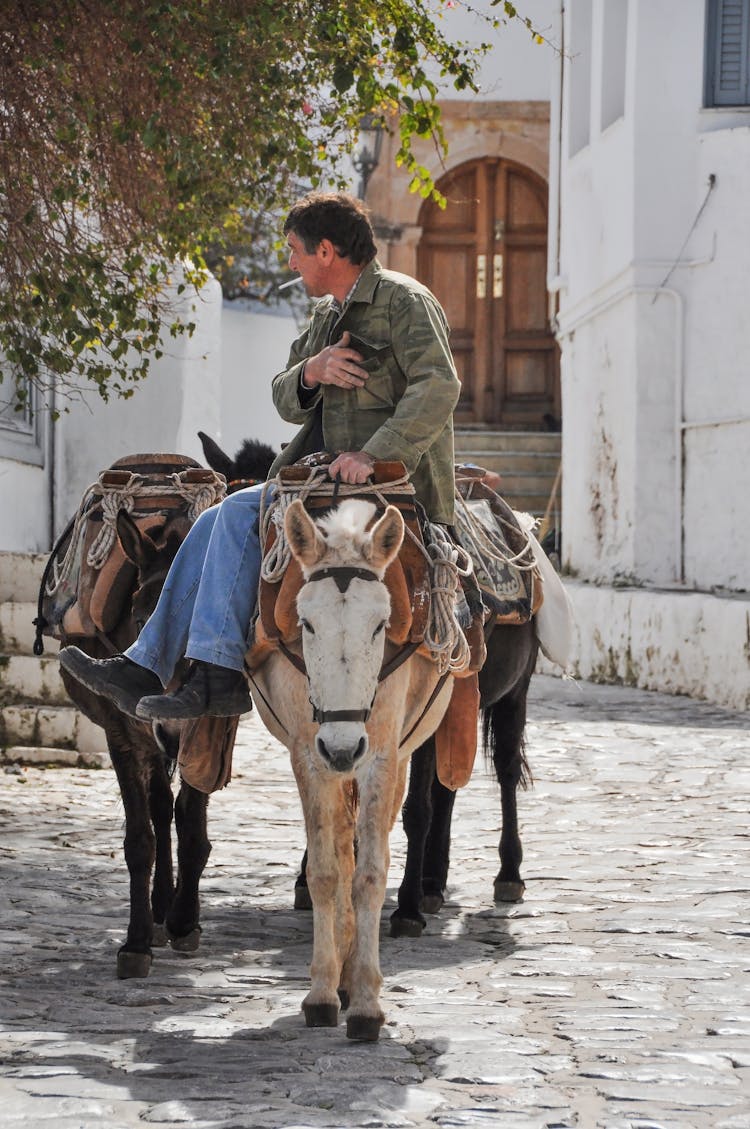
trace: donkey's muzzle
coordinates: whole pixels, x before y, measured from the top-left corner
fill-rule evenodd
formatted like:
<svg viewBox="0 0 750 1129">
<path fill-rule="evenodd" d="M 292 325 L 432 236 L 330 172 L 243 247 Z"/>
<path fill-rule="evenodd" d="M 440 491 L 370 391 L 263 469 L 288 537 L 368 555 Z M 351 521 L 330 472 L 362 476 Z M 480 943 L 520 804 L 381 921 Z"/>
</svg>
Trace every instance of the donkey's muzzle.
<svg viewBox="0 0 750 1129">
<path fill-rule="evenodd" d="M 333 772 L 344 773 L 352 771 L 367 751 L 368 745 L 368 739 L 366 733 L 362 733 L 355 745 L 338 741 L 330 738 L 327 742 L 319 733 L 316 739 L 317 751 L 324 762 Z"/>
</svg>

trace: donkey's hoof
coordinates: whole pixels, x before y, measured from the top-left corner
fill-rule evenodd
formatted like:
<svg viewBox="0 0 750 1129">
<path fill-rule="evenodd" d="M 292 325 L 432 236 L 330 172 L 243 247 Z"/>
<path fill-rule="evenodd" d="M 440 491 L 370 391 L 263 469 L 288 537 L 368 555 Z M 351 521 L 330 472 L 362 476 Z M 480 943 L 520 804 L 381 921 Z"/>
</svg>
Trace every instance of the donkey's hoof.
<svg viewBox="0 0 750 1129">
<path fill-rule="evenodd" d="M 346 1034 L 348 1039 L 364 1042 L 374 1042 L 378 1041 L 381 1027 L 383 1023 L 383 1017 L 358 1016 L 354 1015 L 347 1018 L 347 1023 Z"/>
<path fill-rule="evenodd" d="M 337 991 L 342 1012 L 348 1010 L 350 1002 L 349 992 L 344 988 L 339 988 Z"/>
<path fill-rule="evenodd" d="M 421 937 L 426 924 L 424 919 L 415 918 L 403 916 L 395 912 L 391 915 L 390 922 L 390 936 L 394 938 L 404 937 L 417 938 Z"/>
<path fill-rule="evenodd" d="M 299 910 L 308 911 L 312 910 L 312 900 L 307 886 L 295 886 L 294 893 L 294 909 Z"/>
<path fill-rule="evenodd" d="M 517 902 L 523 899 L 526 884 L 522 881 L 512 881 L 496 879 L 494 883 L 494 898 L 495 902 Z"/>
<path fill-rule="evenodd" d="M 165 947 L 168 943 L 169 939 L 165 923 L 161 922 L 161 923 L 154 922 L 152 938 L 152 947 Z"/>
<path fill-rule="evenodd" d="M 142 953 L 123 949 L 117 953 L 117 979 L 144 978 L 148 977 L 152 962 L 151 952 Z"/>
<path fill-rule="evenodd" d="M 420 910 L 424 913 L 432 915 L 438 914 L 444 905 L 444 898 L 442 894 L 437 893 L 431 894 L 424 894 L 421 899 L 420 904 Z"/>
<path fill-rule="evenodd" d="M 201 931 L 200 926 L 197 926 L 189 932 L 183 935 L 177 935 L 170 931 L 168 933 L 170 943 L 173 950 L 178 952 L 189 953 L 195 952 L 199 949 L 200 943 Z"/>
<path fill-rule="evenodd" d="M 337 1004 L 303 1004 L 303 1010 L 307 1027 L 334 1027 L 338 1026 L 339 1008 Z"/>
</svg>

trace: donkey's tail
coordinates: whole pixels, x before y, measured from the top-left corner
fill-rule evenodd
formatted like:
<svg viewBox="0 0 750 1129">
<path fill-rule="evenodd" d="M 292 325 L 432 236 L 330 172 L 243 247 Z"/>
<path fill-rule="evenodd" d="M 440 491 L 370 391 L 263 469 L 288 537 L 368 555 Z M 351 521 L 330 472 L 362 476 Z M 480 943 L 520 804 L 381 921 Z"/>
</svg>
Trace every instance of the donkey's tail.
<svg viewBox="0 0 750 1129">
<path fill-rule="evenodd" d="M 524 735 L 526 716 L 526 692 L 516 696 L 508 695 L 482 710 L 483 746 L 485 756 L 493 762 L 498 781 L 502 783 L 503 778 L 510 778 L 516 785 L 526 789 L 533 784 L 533 776 L 526 756 Z"/>
</svg>

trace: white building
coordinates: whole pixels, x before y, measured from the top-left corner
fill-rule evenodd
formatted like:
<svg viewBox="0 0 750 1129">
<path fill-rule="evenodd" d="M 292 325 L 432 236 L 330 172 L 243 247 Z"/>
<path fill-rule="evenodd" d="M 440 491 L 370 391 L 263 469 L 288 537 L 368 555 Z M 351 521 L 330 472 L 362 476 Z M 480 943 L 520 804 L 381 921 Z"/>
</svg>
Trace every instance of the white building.
<svg viewBox="0 0 750 1129">
<path fill-rule="evenodd" d="M 668 0 L 565 0 L 562 100 L 553 93 L 550 287 L 560 293 L 557 327 L 562 373 L 564 560 L 577 581 L 570 587 L 579 617 L 578 671 L 583 675 L 695 695 L 741 709 L 750 701 L 750 569 L 747 525 L 750 490 L 750 333 L 745 293 L 750 245 L 750 89 L 750 1 L 686 0 L 677 7 Z"/>
</svg>

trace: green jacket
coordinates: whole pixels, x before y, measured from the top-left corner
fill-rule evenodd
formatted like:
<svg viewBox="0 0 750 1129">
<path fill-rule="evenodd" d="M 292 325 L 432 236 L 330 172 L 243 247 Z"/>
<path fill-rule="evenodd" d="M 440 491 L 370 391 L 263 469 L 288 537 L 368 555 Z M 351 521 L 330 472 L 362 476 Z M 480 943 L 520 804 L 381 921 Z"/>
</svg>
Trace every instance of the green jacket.
<svg viewBox="0 0 750 1129">
<path fill-rule="evenodd" d="M 410 277 L 383 268 L 375 260 L 365 267 L 354 293 L 337 317 L 330 296 L 318 301 L 307 329 L 292 345 L 287 369 L 273 377 L 273 403 L 283 419 L 303 426 L 277 458 L 269 475 L 320 448 L 319 431 L 316 439 L 316 409 L 322 412 L 323 447 L 331 453 L 363 450 L 378 460 L 402 460 L 410 474 L 417 496 L 432 522 L 453 522 L 454 460 L 452 415 L 461 389 L 448 343 L 448 325 L 442 309 L 430 291 Z M 300 377 L 306 360 L 349 330 L 352 345 L 363 357 L 362 366 L 371 374 L 365 386 L 352 391 L 328 384 L 301 398 Z"/>
</svg>

